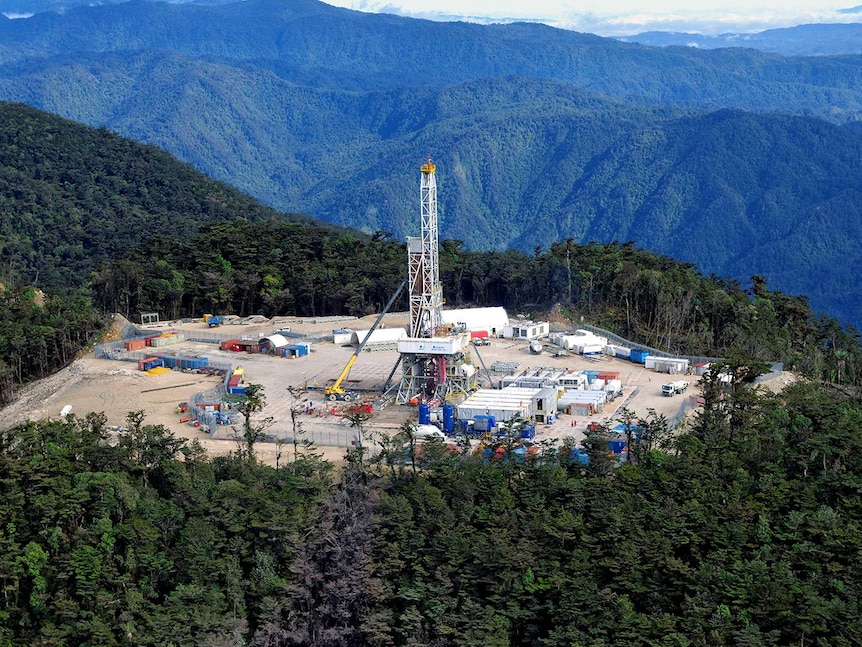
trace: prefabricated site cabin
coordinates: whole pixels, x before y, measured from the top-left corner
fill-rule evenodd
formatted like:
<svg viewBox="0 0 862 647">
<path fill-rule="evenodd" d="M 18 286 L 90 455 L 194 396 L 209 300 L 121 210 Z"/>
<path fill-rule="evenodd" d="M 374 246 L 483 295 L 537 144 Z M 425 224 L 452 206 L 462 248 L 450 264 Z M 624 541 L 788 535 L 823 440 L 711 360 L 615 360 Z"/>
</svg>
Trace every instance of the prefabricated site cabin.
<svg viewBox="0 0 862 647">
<path fill-rule="evenodd" d="M 531 340 L 535 340 L 547 337 L 549 334 L 549 322 L 538 322 L 521 320 L 511 323 L 503 328 L 502 335 L 505 338 Z"/>
<path fill-rule="evenodd" d="M 512 386 L 498 390 L 488 389 L 479 389 L 457 406 L 457 415 L 459 420 L 466 420 L 485 415 L 493 416 L 498 422 L 505 422 L 517 417 L 542 423 L 546 422 L 549 418 L 556 415 L 557 409 L 557 392 L 555 388 L 523 388 Z"/>
<path fill-rule="evenodd" d="M 688 373 L 690 362 L 687 358 L 670 358 L 654 356 L 648 356 L 645 360 L 645 368 L 661 373 L 672 374 L 684 374 Z"/>
</svg>

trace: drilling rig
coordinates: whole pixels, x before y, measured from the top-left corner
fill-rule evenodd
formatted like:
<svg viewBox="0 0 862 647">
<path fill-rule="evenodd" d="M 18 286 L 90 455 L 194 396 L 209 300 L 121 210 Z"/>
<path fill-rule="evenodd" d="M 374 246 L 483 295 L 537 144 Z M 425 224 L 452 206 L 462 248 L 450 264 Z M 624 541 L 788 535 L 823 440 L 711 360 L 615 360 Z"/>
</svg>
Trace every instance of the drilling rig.
<svg viewBox="0 0 862 647">
<path fill-rule="evenodd" d="M 430 158 L 421 167 L 420 190 L 421 218 L 421 236 L 407 238 L 410 321 L 410 337 L 398 343 L 402 373 L 396 400 L 402 403 L 438 399 L 443 400 L 452 395 L 465 394 L 475 389 L 477 384 L 477 372 L 470 355 L 469 332 L 443 325 L 442 308 L 444 303 L 439 268 L 436 167 Z"/>
</svg>

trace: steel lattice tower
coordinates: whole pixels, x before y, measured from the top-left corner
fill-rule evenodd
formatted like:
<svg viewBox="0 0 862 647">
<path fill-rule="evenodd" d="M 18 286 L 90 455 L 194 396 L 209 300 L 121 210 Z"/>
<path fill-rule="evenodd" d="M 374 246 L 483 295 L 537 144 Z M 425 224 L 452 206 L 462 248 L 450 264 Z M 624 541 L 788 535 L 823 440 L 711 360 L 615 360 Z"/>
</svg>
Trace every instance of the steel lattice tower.
<svg viewBox="0 0 862 647">
<path fill-rule="evenodd" d="M 443 327 L 442 314 L 443 299 L 439 271 L 436 169 L 430 158 L 421 168 L 420 196 L 421 200 L 421 238 L 408 238 L 410 326 L 410 336 L 414 338 L 431 338 Z"/>
</svg>

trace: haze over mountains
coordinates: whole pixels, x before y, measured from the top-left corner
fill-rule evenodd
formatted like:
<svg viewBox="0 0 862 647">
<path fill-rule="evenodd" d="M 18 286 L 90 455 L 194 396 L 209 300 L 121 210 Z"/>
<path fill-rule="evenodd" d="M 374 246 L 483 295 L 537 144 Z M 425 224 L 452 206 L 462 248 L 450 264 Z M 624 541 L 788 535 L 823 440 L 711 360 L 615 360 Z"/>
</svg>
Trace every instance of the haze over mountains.
<svg viewBox="0 0 862 647">
<path fill-rule="evenodd" d="M 211 6 L 135 2 L 36 15 L 26 20 L 0 20 L 0 99 L 18 101 L 155 145 L 281 210 L 303 212 L 340 224 L 391 231 L 399 238 L 418 233 L 418 166 L 429 153 L 438 164 L 442 237 L 463 239 L 472 249 L 548 247 L 554 240 L 634 240 L 637 244 L 696 264 L 705 271 L 742 279 L 760 273 L 778 290 L 810 294 L 814 306 L 842 319 L 862 324 L 862 295 L 855 276 L 862 265 L 860 195 L 862 136 L 854 124 L 862 114 L 862 60 L 850 56 L 791 58 L 744 49 L 656 48 L 531 24 L 489 25 L 432 22 L 343 10 L 313 1 L 251 0 L 242 3 Z"/>
</svg>

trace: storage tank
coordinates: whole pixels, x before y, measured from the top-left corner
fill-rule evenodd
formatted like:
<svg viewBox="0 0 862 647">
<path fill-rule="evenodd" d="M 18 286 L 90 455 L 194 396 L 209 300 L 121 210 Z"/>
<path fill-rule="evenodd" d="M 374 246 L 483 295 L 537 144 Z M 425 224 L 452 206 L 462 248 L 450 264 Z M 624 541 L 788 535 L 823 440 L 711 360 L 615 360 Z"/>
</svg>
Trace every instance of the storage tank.
<svg viewBox="0 0 862 647">
<path fill-rule="evenodd" d="M 431 425 L 430 412 L 430 405 L 426 403 L 420 403 L 418 406 L 418 422 L 420 426 L 427 425 Z"/>
<path fill-rule="evenodd" d="M 455 413 L 455 407 L 450 404 L 444 404 L 442 408 L 443 416 L 443 431 L 448 435 L 454 435 Z"/>
<path fill-rule="evenodd" d="M 476 372 L 476 368 L 472 365 L 466 363 L 459 366 L 459 371 L 462 376 L 466 377 L 470 377 Z"/>
</svg>

